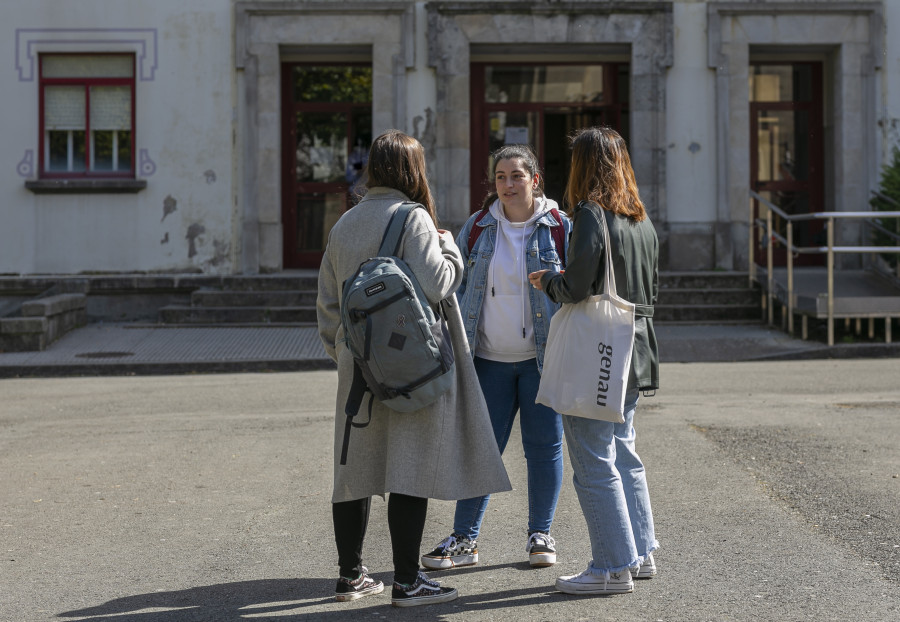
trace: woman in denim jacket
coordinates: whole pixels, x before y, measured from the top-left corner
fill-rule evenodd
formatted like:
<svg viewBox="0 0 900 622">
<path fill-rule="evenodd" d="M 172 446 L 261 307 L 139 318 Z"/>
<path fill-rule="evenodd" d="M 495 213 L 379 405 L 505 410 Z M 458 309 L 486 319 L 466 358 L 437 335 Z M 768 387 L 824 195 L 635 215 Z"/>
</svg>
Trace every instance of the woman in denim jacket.
<svg viewBox="0 0 900 622">
<path fill-rule="evenodd" d="M 556 562 L 555 540 L 549 534 L 561 486 L 563 465 L 561 415 L 535 401 L 550 322 L 559 305 L 529 285 L 527 274 L 537 270 L 562 271 L 565 253 L 554 240 L 567 240 L 571 225 L 569 218 L 559 213 L 556 202 L 543 196 L 543 178 L 534 153 L 525 145 L 507 145 L 493 153 L 491 175 L 496 190 L 487 196 L 482 209 L 469 218 L 456 238 L 465 264 L 463 280 L 457 292 L 467 338 L 474 356 L 474 364 L 491 418 L 495 437 L 501 453 L 506 447 L 517 412 L 521 412 L 520 426 L 528 474 L 529 507 L 526 549 L 531 566 L 550 566 Z M 490 496 L 457 501 L 453 533 L 422 558 L 423 567 L 441 569 L 474 564 L 478 562 L 477 538 Z M 556 227 L 563 227 L 562 235 L 552 233 Z"/>
</svg>

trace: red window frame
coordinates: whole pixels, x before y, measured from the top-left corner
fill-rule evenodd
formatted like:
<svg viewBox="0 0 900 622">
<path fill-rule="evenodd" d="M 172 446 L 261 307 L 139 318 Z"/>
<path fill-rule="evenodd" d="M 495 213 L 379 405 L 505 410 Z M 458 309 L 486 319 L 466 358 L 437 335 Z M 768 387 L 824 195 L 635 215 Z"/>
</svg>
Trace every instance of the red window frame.
<svg viewBox="0 0 900 622">
<path fill-rule="evenodd" d="M 99 178 L 136 178 L 136 173 L 135 86 L 136 62 L 134 53 L 55 53 L 39 54 L 39 150 L 39 176 L 44 179 Z M 91 154 L 90 125 L 90 88 L 96 86 L 126 86 L 130 88 L 131 98 L 130 162 L 128 171 L 90 171 Z M 45 132 L 45 88 L 49 86 L 83 86 L 85 91 L 85 171 L 46 171 Z M 130 57 L 132 69 L 130 78 L 99 78 L 95 77 L 59 78 L 45 78 L 43 74 L 43 62 L 45 56 L 111 56 Z"/>
</svg>

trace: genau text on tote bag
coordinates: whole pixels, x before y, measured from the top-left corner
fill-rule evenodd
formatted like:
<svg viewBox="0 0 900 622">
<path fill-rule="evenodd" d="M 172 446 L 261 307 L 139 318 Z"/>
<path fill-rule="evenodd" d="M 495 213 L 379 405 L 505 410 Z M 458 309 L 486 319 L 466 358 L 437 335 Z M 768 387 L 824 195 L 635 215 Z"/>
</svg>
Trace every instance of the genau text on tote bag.
<svg viewBox="0 0 900 622">
<path fill-rule="evenodd" d="M 617 296 L 608 224 L 605 217 L 605 209 L 599 213 L 606 255 L 603 294 L 590 296 L 579 303 L 564 304 L 551 320 L 541 379 L 536 402 L 546 405 L 563 414 L 619 423 L 624 422 L 624 401 L 630 370 L 635 330 L 635 305 Z"/>
</svg>

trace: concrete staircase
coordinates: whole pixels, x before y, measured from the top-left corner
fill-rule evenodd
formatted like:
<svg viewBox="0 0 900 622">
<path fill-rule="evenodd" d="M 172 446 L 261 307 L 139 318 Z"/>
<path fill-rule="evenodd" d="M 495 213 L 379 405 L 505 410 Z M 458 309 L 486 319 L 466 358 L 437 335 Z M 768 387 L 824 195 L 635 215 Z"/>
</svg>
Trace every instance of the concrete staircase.
<svg viewBox="0 0 900 622">
<path fill-rule="evenodd" d="M 173 325 L 223 325 L 262 326 L 281 325 L 314 326 L 316 321 L 317 278 L 308 276 L 271 275 L 231 277 L 224 280 L 221 285 L 213 287 L 203 287 L 191 292 L 189 304 L 170 304 L 159 309 L 159 319 L 161 323 Z"/>
<path fill-rule="evenodd" d="M 191 293 L 189 304 L 170 304 L 159 309 L 159 322 L 171 325 L 285 325 L 312 326 L 316 323 L 315 306 L 317 281 L 315 276 L 294 276 L 282 274 L 224 278 L 218 285 L 199 287 Z M 666 272 L 660 274 L 660 294 L 654 317 L 656 322 L 684 324 L 738 324 L 762 322 L 761 298 L 758 289 L 750 287 L 746 272 Z"/>
<path fill-rule="evenodd" d="M 660 273 L 659 281 L 660 289 L 654 316 L 655 323 L 680 324 L 742 324 L 762 322 L 762 311 L 761 296 L 758 288 L 749 286 L 748 273 L 716 271 L 692 272 L 668 272 Z"/>
</svg>

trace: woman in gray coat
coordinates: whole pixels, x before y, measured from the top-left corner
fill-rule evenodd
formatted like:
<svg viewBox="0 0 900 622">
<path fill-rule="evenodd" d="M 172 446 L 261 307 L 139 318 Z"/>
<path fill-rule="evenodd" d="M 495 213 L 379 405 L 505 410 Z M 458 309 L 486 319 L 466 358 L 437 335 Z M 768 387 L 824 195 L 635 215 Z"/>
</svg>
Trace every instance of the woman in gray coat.
<svg viewBox="0 0 900 622">
<path fill-rule="evenodd" d="M 394 575 L 392 602 L 396 607 L 443 602 L 457 598 L 456 589 L 443 588 L 420 571 L 418 562 L 428 498 L 457 500 L 511 489 L 492 431 L 487 409 L 477 381 L 455 295 L 463 273 L 461 255 L 449 232 L 437 229 L 434 205 L 425 174 L 424 150 L 417 140 L 392 129 L 374 140 L 365 169 L 367 193 L 357 206 L 343 214 L 330 232 L 318 279 L 317 319 L 320 337 L 328 355 L 338 363 L 338 376 L 335 423 L 333 516 L 340 574 L 335 598 L 342 602 L 381 592 L 384 584 L 371 578 L 362 564 L 362 550 L 372 495 L 388 495 L 388 522 L 393 551 Z M 455 385 L 428 407 L 407 414 L 395 411 L 376 401 L 372 405 L 371 421 L 367 427 L 352 429 L 345 465 L 339 461 L 346 417 L 344 411 L 353 378 L 353 358 L 345 343 L 340 317 L 341 286 L 367 259 L 376 255 L 391 216 L 403 201 L 419 202 L 426 209 L 414 209 L 409 216 L 398 254 L 414 273 L 428 301 L 434 305 L 443 300 L 455 358 Z"/>
</svg>

